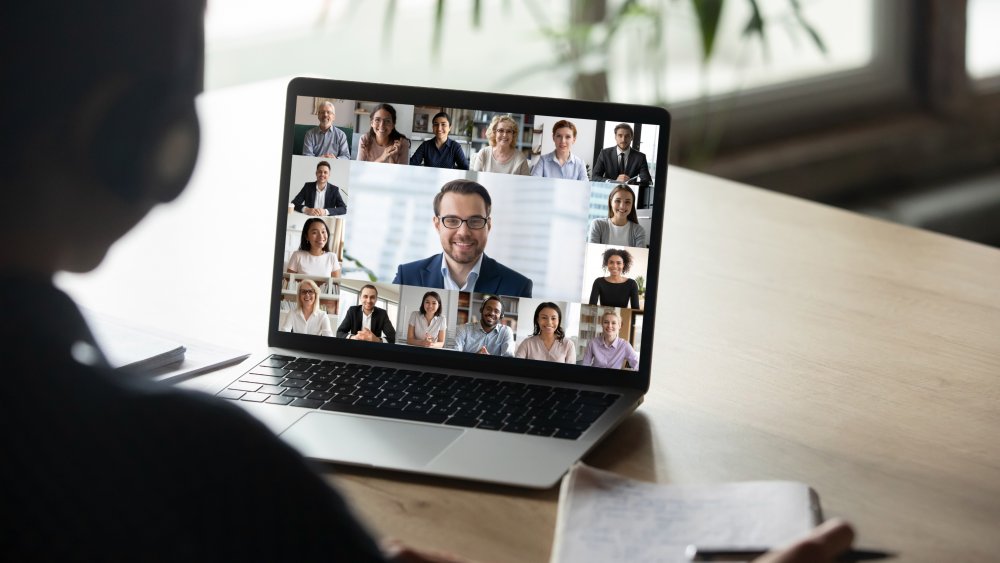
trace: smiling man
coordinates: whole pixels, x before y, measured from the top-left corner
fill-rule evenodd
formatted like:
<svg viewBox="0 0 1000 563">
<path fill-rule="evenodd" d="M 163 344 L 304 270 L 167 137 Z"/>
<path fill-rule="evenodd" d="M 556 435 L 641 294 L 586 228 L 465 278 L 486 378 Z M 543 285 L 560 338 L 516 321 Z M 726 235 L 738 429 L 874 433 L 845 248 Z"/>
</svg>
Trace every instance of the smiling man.
<svg viewBox="0 0 1000 563">
<path fill-rule="evenodd" d="M 467 323 L 458 327 L 455 343 L 453 350 L 496 356 L 514 357 L 514 341 L 512 329 L 500 322 L 503 316 L 503 304 L 497 296 L 487 296 L 480 309 L 480 321 Z"/>
<path fill-rule="evenodd" d="M 475 291 L 522 297 L 531 297 L 532 280 L 486 256 L 484 252 L 492 225 L 490 216 L 492 204 L 490 196 L 486 188 L 475 182 L 463 179 L 447 182 L 435 197 L 433 225 L 439 236 L 443 252 L 424 259 L 400 265 L 392 283 L 450 290 Z"/>
<path fill-rule="evenodd" d="M 339 187 L 328 182 L 332 166 L 326 161 L 322 161 L 317 164 L 315 174 L 317 182 L 307 182 L 291 202 L 295 210 L 313 216 L 328 216 L 345 214 L 347 209 L 346 204 L 341 196 Z"/>
<path fill-rule="evenodd" d="M 378 298 L 378 289 L 373 285 L 367 284 L 362 287 L 358 298 L 359 304 L 349 308 L 337 330 L 337 337 L 374 342 L 386 342 L 391 344 L 395 342 L 395 330 L 386 310 L 376 306 Z"/>
<path fill-rule="evenodd" d="M 334 159 L 341 158 L 350 159 L 350 150 L 345 133 L 333 125 L 336 115 L 335 105 L 327 100 L 321 104 L 317 111 L 319 125 L 306 132 L 303 142 L 303 156 L 315 156 Z"/>
</svg>

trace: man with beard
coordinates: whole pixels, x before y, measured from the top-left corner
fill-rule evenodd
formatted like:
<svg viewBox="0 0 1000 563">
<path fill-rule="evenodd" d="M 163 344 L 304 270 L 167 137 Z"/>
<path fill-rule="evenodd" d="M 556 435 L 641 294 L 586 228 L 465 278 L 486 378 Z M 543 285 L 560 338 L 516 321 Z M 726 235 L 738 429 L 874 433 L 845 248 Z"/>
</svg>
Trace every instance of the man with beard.
<svg viewBox="0 0 1000 563">
<path fill-rule="evenodd" d="M 336 115 L 335 107 L 330 101 L 324 101 L 317 110 L 319 126 L 306 131 L 303 142 L 303 156 L 315 156 L 334 159 L 341 158 L 350 159 L 350 151 L 345 133 L 333 125 Z"/>
<path fill-rule="evenodd" d="M 467 323 L 458 327 L 454 349 L 460 351 L 499 356 L 514 357 L 514 342 L 512 330 L 499 322 L 503 315 L 503 304 L 497 296 L 487 296 L 480 309 L 480 321 Z"/>
<path fill-rule="evenodd" d="M 461 179 L 447 182 L 435 197 L 433 224 L 439 235 L 443 252 L 428 258 L 400 265 L 392 283 L 450 290 L 472 291 L 522 297 L 531 297 L 532 280 L 486 256 L 484 252 L 491 226 L 491 198 L 485 187 L 473 181 Z"/>
</svg>

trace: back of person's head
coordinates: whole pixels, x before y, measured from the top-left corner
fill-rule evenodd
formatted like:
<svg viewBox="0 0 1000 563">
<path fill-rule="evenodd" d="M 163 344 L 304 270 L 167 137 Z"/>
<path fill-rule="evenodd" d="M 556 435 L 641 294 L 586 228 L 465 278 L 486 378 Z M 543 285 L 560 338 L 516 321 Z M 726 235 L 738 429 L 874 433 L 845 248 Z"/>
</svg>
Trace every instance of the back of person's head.
<svg viewBox="0 0 1000 563">
<path fill-rule="evenodd" d="M 27 226 L 10 224 L 27 209 L 46 207 L 47 216 L 65 218 L 74 231 L 63 234 L 67 239 L 90 227 L 97 231 L 90 239 L 74 242 L 79 247 L 107 245 L 126 231 L 156 203 L 174 199 L 188 182 L 197 153 L 198 127 L 193 98 L 202 90 L 203 70 L 204 0 L 103 0 L 99 2 L 4 2 L 0 18 L 4 21 L 2 69 L 5 102 L 0 106 L 0 166 L 7 182 L 5 214 L 0 221 L 5 238 L 29 232 Z M 96 265 L 91 258 L 78 261 L 52 261 L 56 268 L 83 269 Z M 16 262 L 7 251 L 4 262 Z"/>
</svg>

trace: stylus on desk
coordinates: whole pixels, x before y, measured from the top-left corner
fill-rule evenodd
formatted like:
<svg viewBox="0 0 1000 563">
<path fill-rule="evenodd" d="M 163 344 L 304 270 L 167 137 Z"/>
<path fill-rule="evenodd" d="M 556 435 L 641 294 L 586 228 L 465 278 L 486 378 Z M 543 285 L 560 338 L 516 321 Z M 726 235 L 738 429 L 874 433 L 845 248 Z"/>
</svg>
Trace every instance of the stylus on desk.
<svg viewBox="0 0 1000 563">
<path fill-rule="evenodd" d="M 699 548 L 694 545 L 689 545 L 686 550 L 687 557 L 692 561 L 749 561 L 767 553 L 768 549 L 743 549 L 739 550 L 731 549 Z M 841 553 L 835 561 L 842 562 L 870 561 L 896 557 L 895 553 L 871 550 L 852 549 Z"/>
</svg>

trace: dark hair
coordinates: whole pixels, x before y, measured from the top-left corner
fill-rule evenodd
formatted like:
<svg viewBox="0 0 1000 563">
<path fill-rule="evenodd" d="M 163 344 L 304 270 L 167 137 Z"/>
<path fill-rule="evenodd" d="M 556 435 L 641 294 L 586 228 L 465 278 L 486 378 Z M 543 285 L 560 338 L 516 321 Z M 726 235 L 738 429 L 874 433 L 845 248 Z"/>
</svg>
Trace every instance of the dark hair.
<svg viewBox="0 0 1000 563">
<path fill-rule="evenodd" d="M 534 324 L 534 330 L 533 335 L 537 335 L 540 334 L 540 327 L 538 321 L 538 317 L 542 310 L 546 308 L 556 309 L 558 317 L 558 325 L 555 331 L 555 336 L 557 340 L 563 340 L 565 333 L 561 325 L 562 317 L 562 313 L 561 309 L 557 304 L 550 302 L 543 302 L 538 305 L 535 311 L 533 318 Z"/>
<path fill-rule="evenodd" d="M 450 127 L 450 125 L 452 120 L 451 119 L 448 113 L 444 111 L 441 111 L 436 114 L 433 117 L 431 121 L 433 122 L 434 120 L 439 118 L 441 117 L 445 118 L 448 122 Z"/>
<path fill-rule="evenodd" d="M 634 137 L 634 132 L 632 128 L 629 124 L 625 123 L 620 123 L 614 127 L 614 131 L 615 135 L 621 129 L 627 130 L 630 135 Z"/>
<path fill-rule="evenodd" d="M 438 302 L 438 307 L 436 311 L 434 316 L 441 316 L 442 304 L 441 299 L 438 293 L 433 291 L 429 291 L 424 294 L 421 300 L 421 305 L 418 311 L 422 314 L 426 314 L 423 303 L 429 296 L 434 298 Z"/>
<path fill-rule="evenodd" d="M 205 1 L 108 0 L 100 2 L 62 2 L 55 6 L 44 2 L 5 2 L 3 32 L 3 103 L 0 107 L 0 167 L 8 180 L 18 180 L 20 174 L 37 175 L 35 159 L 24 158 L 38 151 L 38 143 L 50 142 L 51 130 L 61 130 L 66 150 L 94 153 L 83 161 L 91 161 L 98 174 L 101 160 L 109 160 L 108 166 L 120 171 L 132 161 L 136 172 L 148 173 L 140 156 L 152 153 L 150 145 L 136 142 L 136 121 L 143 120 L 143 141 L 152 142 L 161 130 L 181 117 L 194 116 L 194 97 L 202 91 Z M 66 112 L 80 112 L 87 103 L 95 114 L 80 136 L 66 130 Z M 133 178 L 122 187 L 123 192 L 138 193 L 142 183 Z M 55 76 L 69 88 L 41 87 Z M 52 108 L 58 103 L 61 111 L 34 112 L 25 108 Z M 39 37 L 58 37 L 57 41 L 37 46 Z"/>
<path fill-rule="evenodd" d="M 501 314 L 504 308 L 502 300 L 498 296 L 492 295 L 486 295 L 480 309 L 480 313 L 482 314 L 485 307 L 488 302 L 492 301 L 496 301 L 500 304 Z"/>
<path fill-rule="evenodd" d="M 316 167 L 318 171 L 319 167 L 324 166 L 329 170 L 331 170 L 331 164 L 327 161 L 324 160 L 319 162 Z"/>
<path fill-rule="evenodd" d="M 571 122 L 567 120 L 558 120 L 553 126 L 552 131 L 553 137 L 557 130 L 561 128 L 570 128 L 573 133 L 574 140 L 577 136 L 577 129 L 575 125 Z"/>
<path fill-rule="evenodd" d="M 434 199 L 433 204 L 435 218 L 440 215 L 440 203 L 446 193 L 454 193 L 463 195 L 472 194 L 478 195 L 484 200 L 487 216 L 491 215 L 491 210 L 492 202 L 489 193 L 484 186 L 474 181 L 462 179 L 459 179 L 450 181 L 443 185 L 441 189 Z"/>
<path fill-rule="evenodd" d="M 311 251 L 311 246 L 308 239 L 308 234 L 311 224 L 319 222 L 318 223 L 322 224 L 327 233 L 327 241 L 323 248 L 324 251 L 330 251 L 330 244 L 331 234 L 328 226 L 322 219 L 314 217 L 307 220 L 304 225 L 302 231 L 300 245 L 300 250 Z"/>
<path fill-rule="evenodd" d="M 393 128 L 389 135 L 389 141 L 392 142 L 398 139 L 405 138 L 395 127 L 397 120 L 397 114 L 395 108 L 389 104 L 383 103 L 376 106 L 371 112 L 370 117 L 374 118 L 375 113 L 381 110 L 384 110 L 390 114 L 393 121 Z M 367 142 L 369 145 L 375 141 L 375 134 L 373 128 L 370 127 L 366 135 Z"/>
<path fill-rule="evenodd" d="M 614 214 L 612 207 L 612 201 L 616 193 L 620 191 L 628 191 L 632 198 L 632 203 L 630 211 L 627 217 L 627 220 L 634 223 L 638 223 L 636 211 L 636 199 L 635 194 L 630 187 L 624 184 L 619 184 L 612 189 L 608 198 L 608 218 L 612 218 Z"/>
<path fill-rule="evenodd" d="M 377 287 L 371 284 L 364 284 L 359 290 L 358 294 L 359 299 L 365 288 L 371 288 L 374 292 L 375 290 L 375 293 L 377 298 L 378 292 Z"/>
<path fill-rule="evenodd" d="M 606 267 L 611 257 L 616 255 L 621 257 L 623 261 L 623 273 L 627 273 L 631 267 L 632 261 L 632 256 L 627 250 L 623 249 L 609 248 L 603 254 L 603 259 L 602 263 L 606 269 Z"/>
</svg>

